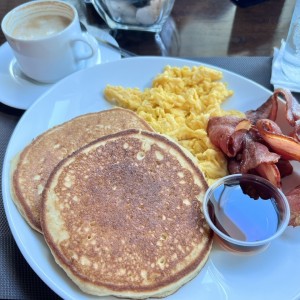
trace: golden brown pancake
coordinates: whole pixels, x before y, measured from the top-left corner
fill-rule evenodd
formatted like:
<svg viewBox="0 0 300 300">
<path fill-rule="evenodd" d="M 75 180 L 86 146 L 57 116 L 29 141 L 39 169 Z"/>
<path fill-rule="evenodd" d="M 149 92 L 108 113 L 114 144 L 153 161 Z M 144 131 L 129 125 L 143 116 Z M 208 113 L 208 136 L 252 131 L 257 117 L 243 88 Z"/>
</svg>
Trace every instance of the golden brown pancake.
<svg viewBox="0 0 300 300">
<path fill-rule="evenodd" d="M 84 292 L 100 296 L 107 295 L 130 298 L 164 297 L 174 292 L 198 273 L 206 262 L 212 245 L 212 234 L 204 218 L 202 211 L 202 201 L 207 185 L 202 174 L 193 161 L 193 157 L 178 145 L 167 138 L 156 133 L 136 130 L 128 130 L 103 137 L 78 150 L 58 164 L 50 176 L 43 193 L 41 220 L 44 236 L 56 261 L 68 275 Z"/>
<path fill-rule="evenodd" d="M 20 153 L 12 162 L 12 196 L 20 212 L 31 226 L 36 230 L 41 232 L 40 217 L 40 211 L 41 195 L 45 184 L 51 172 L 58 163 L 73 152 L 83 146 L 100 137 L 126 129 L 134 128 L 152 131 L 150 126 L 133 112 L 125 109 L 117 108 L 110 110 L 82 115 L 49 130 L 39 136 Z"/>
</svg>

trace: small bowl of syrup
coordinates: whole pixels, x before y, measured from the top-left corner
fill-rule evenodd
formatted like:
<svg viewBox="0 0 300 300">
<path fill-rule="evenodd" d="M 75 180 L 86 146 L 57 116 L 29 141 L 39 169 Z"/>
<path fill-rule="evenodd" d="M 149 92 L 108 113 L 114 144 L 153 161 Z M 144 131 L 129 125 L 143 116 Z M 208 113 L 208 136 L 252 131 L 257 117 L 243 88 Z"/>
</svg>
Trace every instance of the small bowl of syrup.
<svg viewBox="0 0 300 300">
<path fill-rule="evenodd" d="M 225 177 L 217 181 L 207 190 L 203 203 L 203 210 L 206 220 L 211 228 L 215 232 L 215 237 L 223 248 L 239 254 L 253 254 L 265 250 L 269 245 L 271 241 L 277 238 L 284 232 L 288 225 L 290 217 L 290 210 L 288 202 L 282 191 L 263 178 L 255 175 L 245 174 L 233 174 Z"/>
</svg>

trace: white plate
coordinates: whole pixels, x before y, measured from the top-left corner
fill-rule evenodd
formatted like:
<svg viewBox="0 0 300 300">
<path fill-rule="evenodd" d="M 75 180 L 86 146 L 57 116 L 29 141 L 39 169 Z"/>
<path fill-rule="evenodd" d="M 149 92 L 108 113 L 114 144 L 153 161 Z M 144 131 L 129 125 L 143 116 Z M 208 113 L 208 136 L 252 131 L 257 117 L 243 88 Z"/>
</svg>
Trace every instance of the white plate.
<svg viewBox="0 0 300 300">
<path fill-rule="evenodd" d="M 10 196 L 9 168 L 11 158 L 36 136 L 51 127 L 81 114 L 102 110 L 112 106 L 103 99 L 102 93 L 105 86 L 109 84 L 143 88 L 150 86 L 152 78 L 164 69 L 167 64 L 177 66 L 200 64 L 192 61 L 171 58 L 139 57 L 125 59 L 97 66 L 80 71 L 59 82 L 34 103 L 25 113 L 16 127 L 8 146 L 4 161 L 2 183 L 4 205 L 10 227 L 14 237 L 23 255 L 34 270 L 43 281 L 60 296 L 65 299 L 81 299 L 94 298 L 82 293 L 56 264 L 41 235 L 33 231 L 20 215 Z M 264 252 L 253 256 L 239 256 L 229 253 L 214 245 L 209 260 L 198 276 L 180 289 L 177 293 L 172 295 L 167 299 L 228 299 L 232 300 L 249 299 L 295 299 L 300 297 L 300 228 L 288 228 L 285 233 Z M 223 70 L 224 76 L 224 81 L 228 83 L 229 88 L 235 91 L 234 96 L 224 104 L 224 109 L 235 108 L 243 111 L 256 108 L 268 98 L 271 92 L 253 82 L 233 73 Z M 295 184 L 300 181 L 294 180 L 300 174 L 296 174 L 288 180 Z M 279 109 L 279 114 L 283 114 L 283 109 Z M 115 299 L 109 296 L 102 299 Z M 284 122 L 281 115 L 279 123 Z M 297 164 L 295 169 L 300 170 Z"/>
<path fill-rule="evenodd" d="M 9 44 L 6 41 L 0 48 L 0 102 L 12 107 L 25 110 L 29 108 L 32 103 L 45 92 L 53 86 L 53 84 L 44 84 L 34 81 L 23 75 L 19 68 Z M 83 67 L 90 67 L 97 64 L 118 60 L 121 58 L 120 53 L 98 42 L 99 48 L 98 54 L 93 58 L 87 61 L 86 65 Z M 96 33 L 101 35 L 101 38 L 117 45 L 117 43 L 113 37 L 104 31 Z"/>
</svg>

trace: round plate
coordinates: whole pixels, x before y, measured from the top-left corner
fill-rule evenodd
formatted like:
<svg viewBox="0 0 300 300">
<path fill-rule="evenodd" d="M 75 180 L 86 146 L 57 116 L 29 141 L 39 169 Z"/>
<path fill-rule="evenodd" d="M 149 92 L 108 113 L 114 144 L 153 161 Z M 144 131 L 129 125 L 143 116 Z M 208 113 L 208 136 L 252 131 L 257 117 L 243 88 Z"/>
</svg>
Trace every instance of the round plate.
<svg viewBox="0 0 300 300">
<path fill-rule="evenodd" d="M 32 105 L 24 114 L 15 129 L 8 146 L 4 161 L 2 183 L 4 205 L 8 221 L 14 237 L 23 255 L 33 269 L 44 282 L 60 296 L 65 299 L 93 299 L 94 297 L 87 295 L 80 291 L 59 266 L 55 262 L 42 236 L 30 228 L 19 213 L 10 195 L 10 187 L 9 172 L 11 159 L 38 135 L 53 126 L 85 113 L 103 110 L 112 106 L 103 99 L 103 90 L 107 84 L 142 88 L 149 87 L 153 78 L 167 65 L 176 66 L 187 66 L 199 65 L 199 62 L 172 58 L 152 57 L 135 57 L 99 65 L 77 72 L 61 81 L 51 88 Z M 251 256 L 240 256 L 225 251 L 215 244 L 206 264 L 197 277 L 185 285 L 167 299 L 228 299 L 232 300 L 263 299 L 295 299 L 300 297 L 300 262 L 299 258 L 300 248 L 300 228 L 293 228 L 289 227 L 280 238 L 273 242 L 268 249 L 261 253 Z M 226 109 L 234 108 L 243 111 L 258 108 L 272 93 L 259 85 L 247 79 L 223 69 L 224 80 L 229 88 L 234 90 L 234 95 L 222 106 Z M 300 168 L 297 162 L 294 174 L 285 180 L 284 185 L 294 185 L 300 182 L 299 177 Z M 284 107 L 280 106 L 278 122 L 281 126 L 284 122 Z M 104 297 L 100 299 L 116 299 L 113 297 Z"/>
<path fill-rule="evenodd" d="M 11 48 L 7 42 L 0 47 L 0 102 L 12 107 L 25 110 L 29 108 L 32 103 L 45 92 L 51 88 L 54 84 L 45 84 L 32 80 L 24 75 L 20 70 Z M 86 62 L 85 67 L 90 67 L 99 64 L 119 60 L 121 57 L 120 53 L 98 42 L 99 50 L 96 56 Z M 104 31 L 99 33 L 102 39 L 106 40 L 116 45 L 118 44 L 113 37 Z"/>
</svg>

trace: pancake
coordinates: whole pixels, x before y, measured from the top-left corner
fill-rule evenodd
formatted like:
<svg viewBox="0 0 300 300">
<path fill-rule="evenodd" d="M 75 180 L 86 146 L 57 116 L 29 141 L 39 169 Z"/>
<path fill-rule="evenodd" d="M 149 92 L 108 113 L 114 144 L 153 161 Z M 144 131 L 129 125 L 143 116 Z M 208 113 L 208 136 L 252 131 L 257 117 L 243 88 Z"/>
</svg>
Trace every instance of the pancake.
<svg viewBox="0 0 300 300">
<path fill-rule="evenodd" d="M 40 211 L 41 195 L 45 184 L 51 172 L 58 163 L 73 152 L 83 146 L 100 137 L 126 129 L 134 128 L 152 131 L 150 126 L 133 112 L 129 110 L 118 108 L 110 110 L 82 115 L 49 130 L 39 136 L 22 151 L 12 162 L 12 178 L 11 191 L 12 197 L 19 210 L 29 224 L 36 230 L 41 232 L 40 217 Z"/>
<path fill-rule="evenodd" d="M 133 298 L 163 297 L 173 293 L 184 284 L 197 275 L 207 260 L 212 244 L 212 233 L 205 220 L 202 210 L 202 200 L 208 187 L 201 172 L 197 167 L 192 156 L 177 144 L 166 137 L 156 133 L 136 130 L 128 130 L 103 137 L 78 150 L 58 164 L 50 176 L 43 193 L 41 221 L 45 239 L 56 261 L 68 275 L 84 292 L 98 296 L 113 295 L 118 297 Z"/>
</svg>

